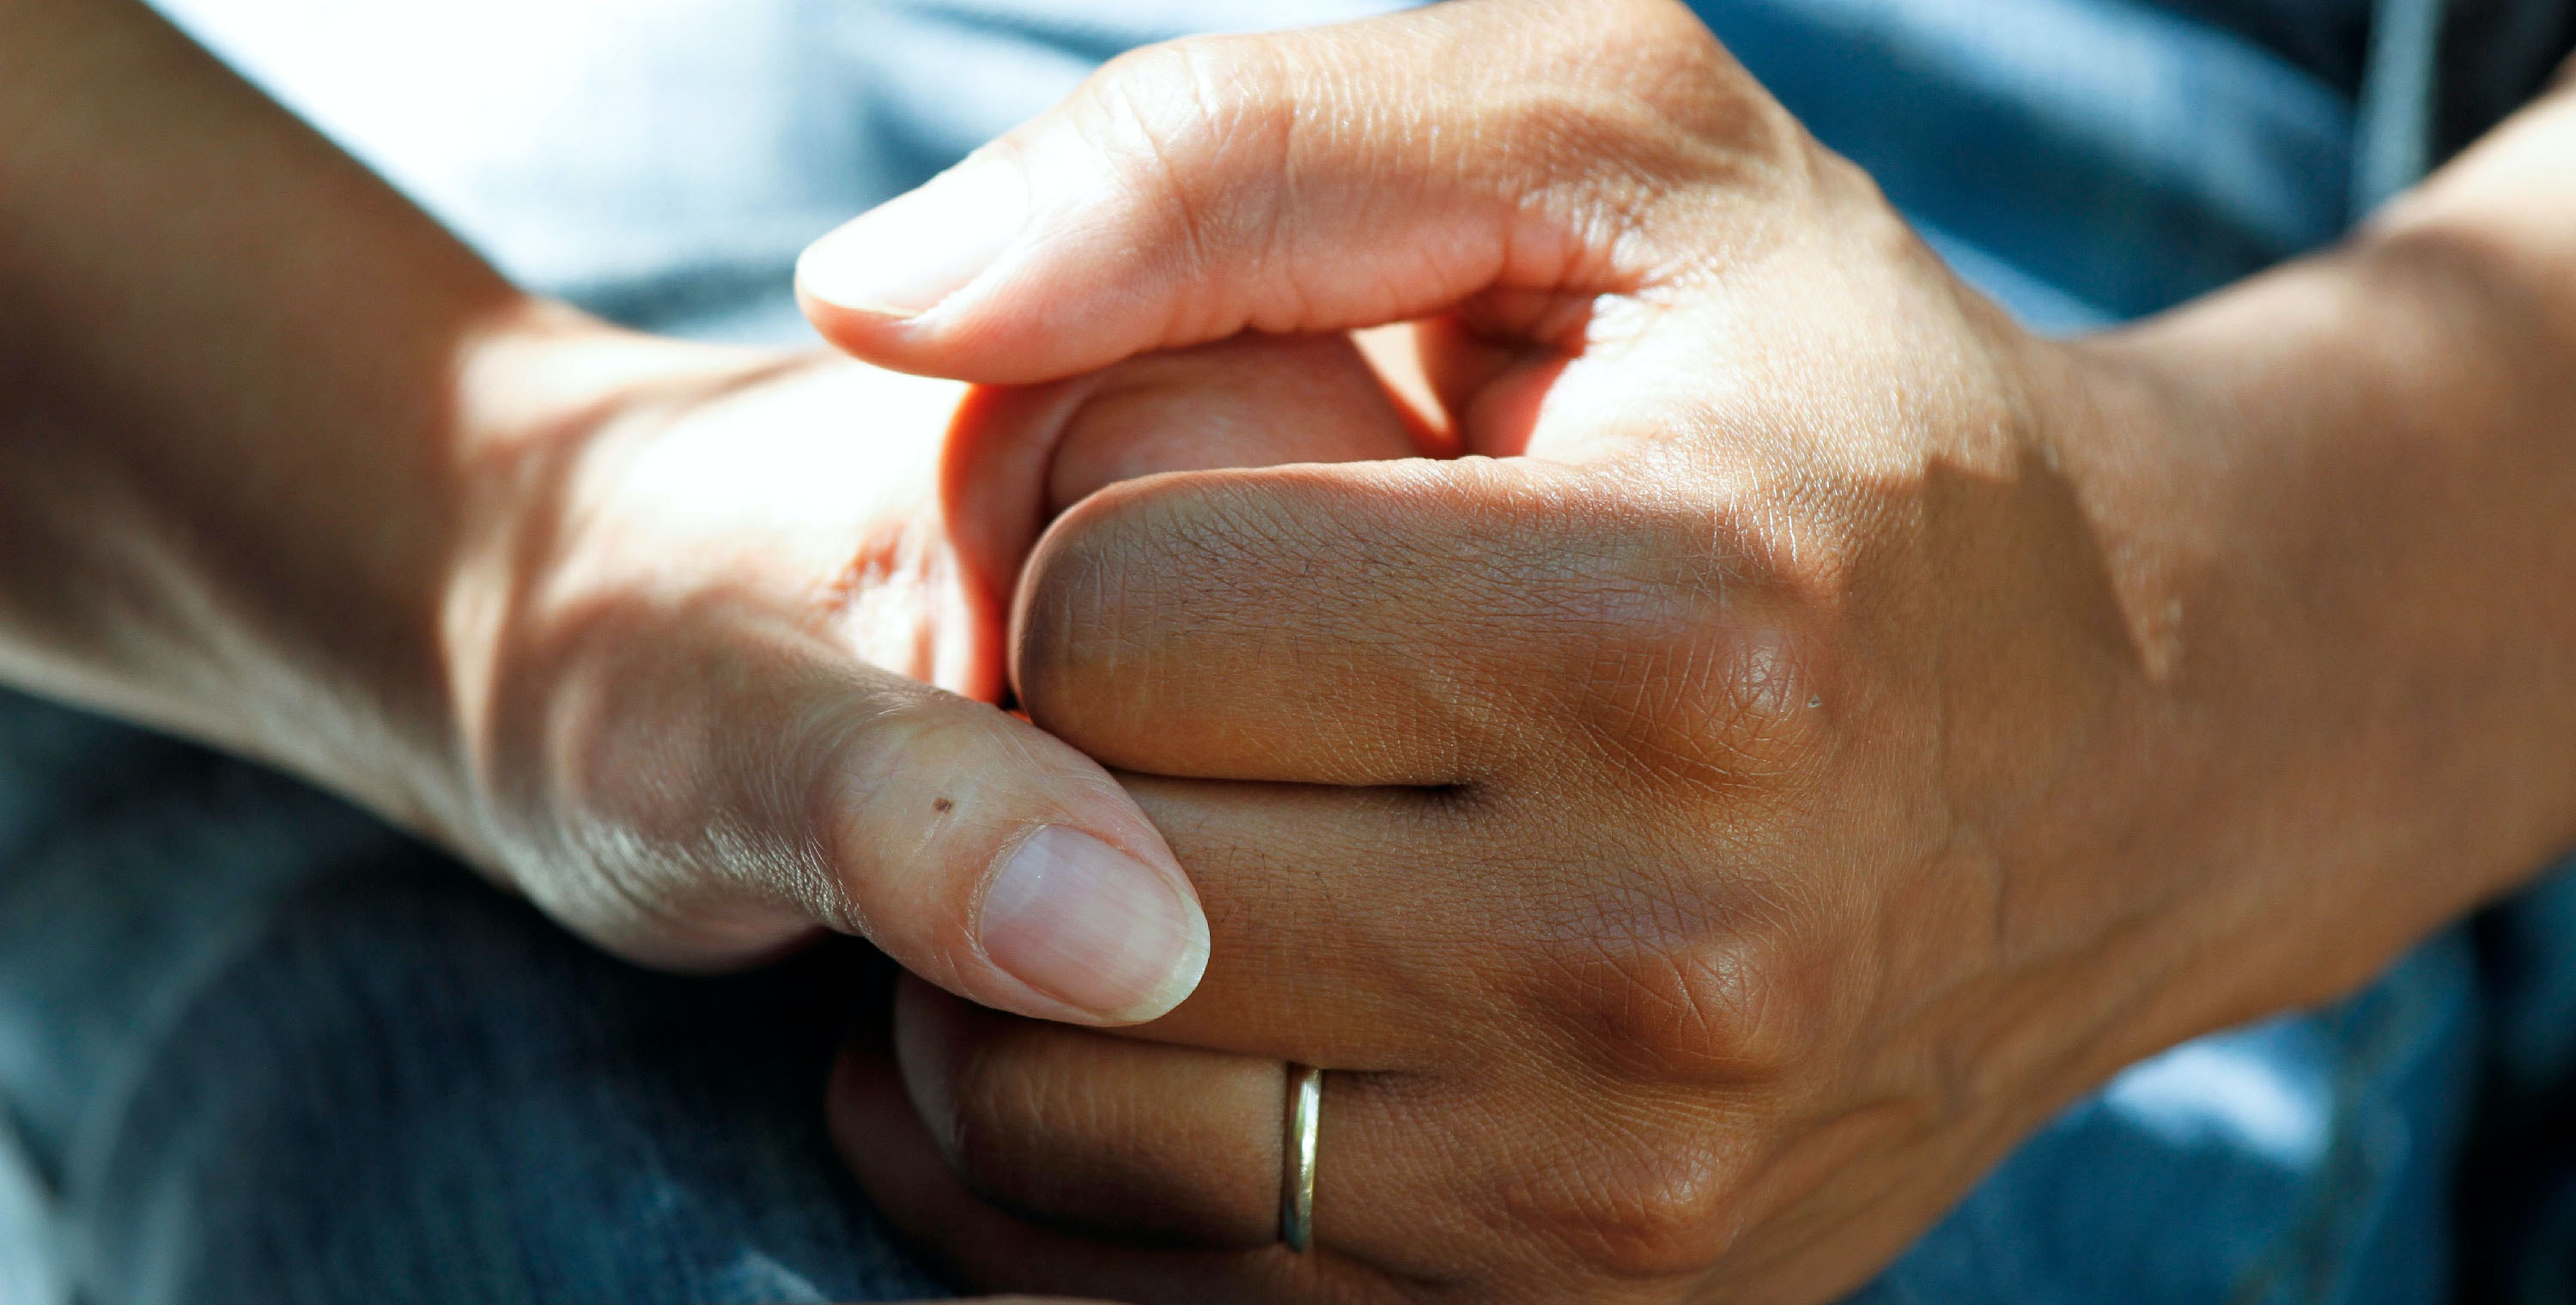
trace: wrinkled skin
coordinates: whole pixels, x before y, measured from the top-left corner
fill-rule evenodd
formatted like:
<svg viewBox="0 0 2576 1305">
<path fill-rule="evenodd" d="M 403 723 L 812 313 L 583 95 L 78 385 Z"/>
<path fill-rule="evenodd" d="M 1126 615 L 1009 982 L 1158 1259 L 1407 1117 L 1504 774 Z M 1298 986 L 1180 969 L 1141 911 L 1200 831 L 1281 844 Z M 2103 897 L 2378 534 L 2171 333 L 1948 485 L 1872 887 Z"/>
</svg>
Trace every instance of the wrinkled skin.
<svg viewBox="0 0 2576 1305">
<path fill-rule="evenodd" d="M 2198 1032 L 2347 990 L 2428 929 L 2514 881 L 2570 835 L 2566 697 L 2508 690 L 2570 683 L 2563 615 L 2395 611 L 2509 551 L 2567 575 L 2568 543 L 2513 534 L 2576 484 L 2544 442 L 2432 439 L 2457 394 L 2368 380 L 2321 416 L 2296 380 L 2350 338 L 2351 286 L 2441 242 L 2439 228 L 2302 267 L 2144 332 L 2069 345 L 2033 339 L 1954 280 L 1855 169 L 1811 140 L 1678 6 L 1644 0 L 1544 6 L 1503 0 L 1304 34 L 1185 43 L 1132 58 L 966 166 L 1018 168 L 1033 196 L 1030 232 L 925 312 L 838 302 L 809 270 L 808 309 L 845 348 L 924 372 L 1019 383 L 1194 339 L 1408 322 L 1462 458 L 1173 474 L 1107 486 L 1052 522 L 1017 589 L 1013 677 L 1031 720 L 1117 771 L 1193 877 L 1214 932 L 1206 980 L 1173 1014 L 1116 1034 L 1029 1022 L 909 984 L 887 1049 L 856 1047 L 835 1085 L 836 1136 L 886 1213 L 974 1285 L 1157 1301 L 1350 1299 L 1823 1301 L 1866 1280 L 2043 1118 L 2120 1066 Z M 1312 1255 L 1276 1247 L 1283 1061 L 1328 1067 Z M 2484 392 L 2488 427 L 2564 439 L 2563 385 Z M 2513 359 L 2564 357 L 2572 316 L 2527 321 Z M 1078 340 L 1045 339 L 1030 304 L 1098 306 Z M 2492 510 L 2434 520 L 2375 505 L 2472 492 Z"/>
<path fill-rule="evenodd" d="M 1230 342 L 1141 359 L 995 402 L 955 387 L 823 356 L 780 356 L 624 339 L 618 350 L 666 353 L 707 370 L 693 375 L 663 359 L 581 420 L 483 450 L 471 466 L 475 509 L 440 605 L 451 701 L 471 764 L 470 827 L 451 837 L 562 920 L 612 949 L 657 964 L 720 969 L 766 958 L 830 928 L 870 937 L 939 982 L 993 1004 L 1058 1018 L 1097 1019 L 977 963 L 976 872 L 1034 816 L 1093 821 L 1149 857 L 1162 851 L 1150 825 L 1121 826 L 1122 801 L 1081 805 L 1061 793 L 1117 792 L 1098 767 L 988 705 L 1001 696 L 1010 570 L 1040 522 L 1072 500 L 1058 480 L 1110 478 L 1140 454 L 1164 466 L 1256 465 L 1306 458 L 1398 457 L 1416 447 L 1398 409 L 1346 339 L 1324 336 Z"/>
</svg>

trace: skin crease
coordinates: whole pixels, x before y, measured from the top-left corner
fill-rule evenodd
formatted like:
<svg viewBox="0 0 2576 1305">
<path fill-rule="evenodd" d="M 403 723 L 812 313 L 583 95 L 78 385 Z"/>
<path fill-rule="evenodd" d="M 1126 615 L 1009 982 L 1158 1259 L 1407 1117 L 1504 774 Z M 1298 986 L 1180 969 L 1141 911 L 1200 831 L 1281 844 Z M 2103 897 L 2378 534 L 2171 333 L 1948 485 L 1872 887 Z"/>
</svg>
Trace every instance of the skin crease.
<svg viewBox="0 0 2576 1305">
<path fill-rule="evenodd" d="M 1031 719 L 1118 770 L 1199 886 L 1215 939 L 1206 981 L 1170 1016 L 1113 1034 L 1038 1024 L 906 985 L 889 1046 L 862 1039 L 834 1084 L 835 1138 L 890 1217 L 970 1284 L 1136 1300 L 1826 1301 L 1869 1278 L 2033 1127 L 2120 1067 L 2195 1034 L 2345 993 L 2433 928 L 2520 882 L 2576 834 L 2576 617 L 2562 600 L 2576 578 L 2576 417 L 2576 102 L 2544 100 L 2337 249 L 2124 332 L 2066 344 L 2033 339 L 1948 276 L 1858 172 L 1814 143 L 1674 4 L 1466 0 L 1343 29 L 1183 43 L 1131 57 L 981 156 L 1026 178 L 1034 219 L 991 268 L 917 315 L 846 308 L 809 278 L 808 311 L 845 349 L 926 373 L 1019 384 L 1243 330 L 1313 331 L 1409 322 L 1464 459 L 1171 474 L 1107 486 L 1058 517 L 1035 546 L 1016 599 L 1013 679 Z M 1274 1242 L 1283 1060 L 1328 1066 L 1312 1255 Z M 1033 323 L 1077 317 L 1080 338 L 1047 339 Z"/>
<path fill-rule="evenodd" d="M 1135 439 L 1174 467 L 1400 455 L 1415 447 L 1403 413 L 1343 335 L 1209 345 L 1056 386 L 1026 411 L 964 421 L 1001 469 L 950 443 L 968 389 L 813 352 L 717 348 L 624 332 L 514 288 L 402 198 L 141 7 L 124 0 L 0 0 L 0 680 L 271 761 L 435 838 L 595 942 L 647 963 L 706 970 L 754 964 L 832 928 L 867 936 L 914 970 L 988 1005 L 1095 1023 L 1136 1014 L 1078 1007 L 1009 973 L 982 948 L 980 885 L 1002 858 L 1050 823 L 1087 832 L 1189 891 L 1159 834 L 1099 766 L 998 707 L 1011 569 L 989 569 L 995 539 L 1016 550 L 1061 500 L 1057 476 L 1123 474 L 1116 447 Z M 1188 420 L 1196 437 L 1136 426 Z M 949 491 L 973 470 L 974 502 Z"/>
</svg>

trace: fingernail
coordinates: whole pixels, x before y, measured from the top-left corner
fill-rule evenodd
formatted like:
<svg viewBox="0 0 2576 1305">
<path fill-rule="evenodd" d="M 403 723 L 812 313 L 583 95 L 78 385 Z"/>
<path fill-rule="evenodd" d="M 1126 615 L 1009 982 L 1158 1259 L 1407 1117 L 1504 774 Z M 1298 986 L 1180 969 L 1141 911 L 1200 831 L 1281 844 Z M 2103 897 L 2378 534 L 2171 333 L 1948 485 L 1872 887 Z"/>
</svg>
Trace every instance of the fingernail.
<svg viewBox="0 0 2576 1305">
<path fill-rule="evenodd" d="M 797 268 L 797 283 L 810 296 L 845 309 L 906 318 L 926 311 L 972 281 L 1020 234 L 1028 219 L 1028 195 L 1020 169 L 1006 158 L 986 153 L 974 155 L 915 190 L 891 200 L 820 238 L 804 251 Z"/>
<path fill-rule="evenodd" d="M 1078 829 L 1054 824 L 1041 829 L 1012 852 L 986 889 L 980 921 L 983 944 L 991 960 L 1039 991 L 1109 1020 L 1140 1021 L 1164 1014 L 1196 988 L 1210 950 L 1206 923 L 1196 904 L 1173 879 Z"/>
</svg>

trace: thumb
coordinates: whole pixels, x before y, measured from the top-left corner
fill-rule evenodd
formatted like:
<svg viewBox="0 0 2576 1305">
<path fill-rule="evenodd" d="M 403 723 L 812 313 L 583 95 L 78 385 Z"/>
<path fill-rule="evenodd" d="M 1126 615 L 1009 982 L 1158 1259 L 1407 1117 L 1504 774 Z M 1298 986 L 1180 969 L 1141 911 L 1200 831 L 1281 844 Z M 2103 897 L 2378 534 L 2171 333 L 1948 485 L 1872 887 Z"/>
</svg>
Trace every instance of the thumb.
<svg viewBox="0 0 2576 1305">
<path fill-rule="evenodd" d="M 823 927 L 867 937 L 908 969 L 970 1000 L 1033 1017 L 1089 1024 L 1133 1023 L 1162 1015 L 1192 992 L 1208 959 L 1209 929 L 1194 891 L 1155 827 L 1102 766 L 1020 718 L 855 659 L 831 640 L 784 617 L 711 606 L 674 621 L 665 614 L 596 614 L 544 681 L 554 686 L 514 719 L 507 754 L 536 769 L 502 785 L 521 799 L 512 877 L 549 911 L 605 946 L 640 961 L 687 968 L 725 968 L 759 960 Z"/>
<path fill-rule="evenodd" d="M 827 817 L 834 884 L 826 888 L 825 909 L 840 910 L 907 968 L 989 1007 L 1071 1022 L 1121 1024 L 1158 1018 L 1192 993 L 1208 960 L 1210 932 L 1194 890 L 1156 829 L 1103 767 L 1035 726 L 991 706 L 901 681 L 871 686 L 887 710 L 871 709 L 816 756 L 821 791 L 838 799 Z"/>
<path fill-rule="evenodd" d="M 1712 247 L 1704 231 L 1685 245 L 1660 215 L 1679 205 L 1706 211 L 1708 194 L 1758 189 L 1801 132 L 1675 0 L 1490 0 L 1439 5 L 1344 26 L 1248 37 L 1201 38 L 1145 49 L 1112 62 L 1069 99 L 925 185 L 824 236 L 799 264 L 799 296 L 818 329 L 843 348 L 880 365 L 977 381 L 1019 383 L 1066 377 L 1141 353 L 1260 332 L 1320 332 L 1411 320 L 1482 299 L 1506 333 L 1542 338 L 1580 328 L 1583 307 L 1599 295 L 1636 293 Z"/>
</svg>

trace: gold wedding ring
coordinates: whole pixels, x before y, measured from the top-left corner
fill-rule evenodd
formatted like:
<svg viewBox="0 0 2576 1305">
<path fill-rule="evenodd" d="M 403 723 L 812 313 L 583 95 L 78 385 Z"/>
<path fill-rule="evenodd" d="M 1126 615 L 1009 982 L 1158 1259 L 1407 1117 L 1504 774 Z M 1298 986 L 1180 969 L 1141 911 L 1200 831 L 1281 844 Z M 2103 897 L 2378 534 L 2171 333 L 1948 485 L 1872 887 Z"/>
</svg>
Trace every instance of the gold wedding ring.
<svg viewBox="0 0 2576 1305">
<path fill-rule="evenodd" d="M 1292 1252 L 1305 1253 L 1312 1245 L 1314 1188 L 1323 1075 L 1321 1068 L 1291 1063 L 1286 1066 L 1286 1100 L 1280 1214 L 1280 1239 Z"/>
</svg>

